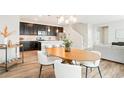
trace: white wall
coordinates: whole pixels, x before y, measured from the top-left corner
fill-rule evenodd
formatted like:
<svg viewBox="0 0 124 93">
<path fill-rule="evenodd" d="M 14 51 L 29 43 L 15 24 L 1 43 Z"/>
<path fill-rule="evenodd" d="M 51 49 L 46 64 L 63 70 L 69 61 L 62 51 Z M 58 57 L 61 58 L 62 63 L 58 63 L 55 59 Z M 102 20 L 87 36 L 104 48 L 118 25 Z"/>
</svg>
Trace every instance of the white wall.
<svg viewBox="0 0 124 93">
<path fill-rule="evenodd" d="M 108 26 L 108 31 L 106 35 L 108 35 L 105 37 L 107 37 L 106 41 L 109 45 L 110 44 L 113 42 L 120 42 L 118 41 L 123 42 L 124 42 L 124 38 L 120 38 L 122 37 L 118 38 L 116 37 L 117 31 L 124 31 L 124 20 L 119 20 L 121 21 L 117 21 L 106 23 L 105 26 Z M 93 35 L 94 39 L 93 43 L 94 42 L 96 44 L 100 44 L 101 43 L 100 40 L 100 27 L 102 27 L 102 24 L 96 24 L 98 25 L 94 25 Z"/>
<path fill-rule="evenodd" d="M 13 43 L 15 43 L 19 41 L 19 37 L 18 39 L 19 35 L 19 20 L 18 16 L 14 16 L 4 15 L 2 16 L 0 16 L 0 32 L 4 30 L 2 29 L 7 25 L 9 33 L 10 32 L 15 31 L 17 32 L 15 32 L 11 35 L 8 37 L 8 41 L 9 39 L 12 40 Z M 0 35 L 0 43 L 3 43 L 4 38 L 2 37 L 4 36 Z"/>
<path fill-rule="evenodd" d="M 115 42 L 121 41 L 119 42 L 124 42 L 124 36 L 122 39 L 121 37 L 119 38 L 116 37 L 116 33 L 119 31 L 123 31 L 124 33 L 124 20 L 120 21 L 118 21 L 111 23 L 108 24 L 109 27 L 108 40 L 109 43 L 113 42 L 117 41 Z"/>
<path fill-rule="evenodd" d="M 92 24 L 88 24 L 87 27 L 88 34 L 88 38 L 87 42 L 88 42 L 87 46 L 88 48 L 92 48 L 93 46 L 93 25 Z"/>
<path fill-rule="evenodd" d="M 19 17 L 18 16 L 8 15 L 1 15 L 0 18 L 0 32 L 4 30 L 2 29 L 7 25 L 9 33 L 10 32 L 15 31 L 17 32 L 15 32 L 7 38 L 9 39 L 7 40 L 11 40 L 13 44 L 19 42 Z M 15 57 L 15 49 L 8 49 L 8 57 L 11 58 Z M 0 62 L 3 62 L 4 60 L 5 53 L 4 50 L 0 50 Z M 0 33 L 0 44 L 4 43 L 4 38 Z M 19 51 L 18 49 L 18 53 L 19 55 Z"/>
<path fill-rule="evenodd" d="M 100 30 L 98 26 L 99 25 L 93 25 L 93 35 L 92 33 L 93 37 L 93 45 L 96 45 L 100 43 L 100 31 L 98 30 Z"/>
</svg>

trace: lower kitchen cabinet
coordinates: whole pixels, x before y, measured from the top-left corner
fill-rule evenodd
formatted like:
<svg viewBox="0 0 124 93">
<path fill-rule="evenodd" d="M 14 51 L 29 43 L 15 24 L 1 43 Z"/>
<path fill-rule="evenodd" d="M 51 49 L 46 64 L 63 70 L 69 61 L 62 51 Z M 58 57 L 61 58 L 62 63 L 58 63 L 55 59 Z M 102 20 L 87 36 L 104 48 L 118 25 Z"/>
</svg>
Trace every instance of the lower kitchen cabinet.
<svg viewBox="0 0 124 93">
<path fill-rule="evenodd" d="M 40 46 L 41 46 L 39 42 L 37 41 L 22 41 L 19 43 L 23 44 L 23 47 L 24 51 L 39 50 L 41 49 Z M 20 51 L 22 51 L 22 48 L 20 48 Z"/>
</svg>

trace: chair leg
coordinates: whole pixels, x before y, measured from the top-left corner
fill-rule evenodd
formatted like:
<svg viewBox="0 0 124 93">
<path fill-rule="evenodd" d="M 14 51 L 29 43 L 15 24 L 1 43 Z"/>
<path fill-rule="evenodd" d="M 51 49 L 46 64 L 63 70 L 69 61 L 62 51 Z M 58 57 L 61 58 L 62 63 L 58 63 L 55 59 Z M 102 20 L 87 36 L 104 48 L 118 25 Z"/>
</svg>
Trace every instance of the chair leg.
<svg viewBox="0 0 124 93">
<path fill-rule="evenodd" d="M 87 75 L 88 67 L 86 67 L 86 76 L 85 76 L 87 79 Z"/>
<path fill-rule="evenodd" d="M 53 65 L 53 70 L 54 68 L 54 63 Z"/>
<path fill-rule="evenodd" d="M 92 68 L 90 68 L 90 69 L 92 73 Z"/>
<path fill-rule="evenodd" d="M 100 67 L 98 65 L 98 69 L 101 79 L 102 77 L 102 73 L 101 75 Z"/>
<path fill-rule="evenodd" d="M 39 77 L 40 79 L 42 69 L 42 65 L 40 65 L 40 68 Z"/>
<path fill-rule="evenodd" d="M 75 60 L 75 65 L 77 65 L 77 63 L 75 59 L 74 62 Z"/>
</svg>

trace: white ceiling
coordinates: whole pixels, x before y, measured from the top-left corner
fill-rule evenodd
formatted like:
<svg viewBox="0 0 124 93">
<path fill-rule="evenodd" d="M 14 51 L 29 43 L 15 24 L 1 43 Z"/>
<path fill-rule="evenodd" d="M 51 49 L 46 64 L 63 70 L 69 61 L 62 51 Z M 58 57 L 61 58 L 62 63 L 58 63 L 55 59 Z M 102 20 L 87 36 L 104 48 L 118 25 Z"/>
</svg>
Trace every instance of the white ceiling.
<svg viewBox="0 0 124 93">
<path fill-rule="evenodd" d="M 75 15 L 77 18 L 77 23 L 83 23 L 98 24 L 102 24 L 114 21 L 123 20 L 124 20 L 124 15 Z M 21 21 L 24 21 L 38 23 L 48 24 L 55 25 L 59 25 L 57 23 L 57 19 L 58 15 L 44 15 L 40 16 L 36 15 L 21 15 L 20 17 Z M 69 15 L 66 15 L 67 18 Z"/>
</svg>

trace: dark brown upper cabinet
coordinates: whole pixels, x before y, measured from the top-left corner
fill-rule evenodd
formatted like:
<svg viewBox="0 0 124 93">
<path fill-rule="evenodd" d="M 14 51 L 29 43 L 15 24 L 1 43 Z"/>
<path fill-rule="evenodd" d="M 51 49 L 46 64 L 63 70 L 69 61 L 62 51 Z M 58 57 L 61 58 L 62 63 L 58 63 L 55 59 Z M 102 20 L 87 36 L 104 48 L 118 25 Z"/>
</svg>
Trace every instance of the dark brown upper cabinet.
<svg viewBox="0 0 124 93">
<path fill-rule="evenodd" d="M 29 23 L 20 22 L 20 35 L 37 35 L 38 33 L 38 29 L 37 25 Z"/>
<path fill-rule="evenodd" d="M 38 31 L 47 31 L 47 26 L 45 25 L 41 25 L 37 24 L 38 28 Z"/>
<path fill-rule="evenodd" d="M 33 33 L 33 25 L 31 24 L 20 22 L 20 35 L 32 35 Z"/>
<path fill-rule="evenodd" d="M 25 33 L 25 24 L 21 22 L 20 23 L 20 35 L 24 35 Z"/>
<path fill-rule="evenodd" d="M 34 33 L 33 31 L 34 35 L 38 35 L 38 25 L 36 24 L 33 25 Z"/>
<path fill-rule="evenodd" d="M 38 35 L 38 31 L 42 31 L 46 33 L 43 35 L 48 36 L 55 36 L 58 34 L 56 33 L 63 32 L 63 27 L 52 26 L 46 25 L 34 24 L 30 23 L 20 22 L 20 35 Z"/>
<path fill-rule="evenodd" d="M 27 23 L 25 29 L 25 34 L 28 35 L 34 35 L 34 28 L 33 24 Z"/>
<path fill-rule="evenodd" d="M 57 34 L 57 27 L 53 26 L 48 26 L 47 33 L 48 36 L 56 36 Z"/>
<path fill-rule="evenodd" d="M 58 32 L 62 33 L 63 31 L 63 27 L 58 27 Z"/>
</svg>

